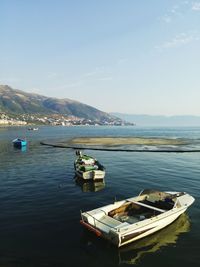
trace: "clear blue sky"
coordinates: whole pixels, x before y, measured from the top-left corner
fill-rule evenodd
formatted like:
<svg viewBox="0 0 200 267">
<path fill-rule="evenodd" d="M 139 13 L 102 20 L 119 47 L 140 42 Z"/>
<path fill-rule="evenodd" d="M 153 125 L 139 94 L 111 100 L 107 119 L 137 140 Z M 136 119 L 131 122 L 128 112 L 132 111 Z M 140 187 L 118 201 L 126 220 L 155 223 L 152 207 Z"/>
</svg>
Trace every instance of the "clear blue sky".
<svg viewBox="0 0 200 267">
<path fill-rule="evenodd" d="M 200 1 L 170 0 L 166 1 L 156 0 L 62 0 L 0 0 L 0 7 L 1 12 L 0 21 L 0 84 L 7 84 L 14 88 L 58 98 L 70 98 L 93 106 L 107 112 L 119 112 L 136 114 L 171 115 L 179 115 L 183 114 L 200 115 Z"/>
</svg>

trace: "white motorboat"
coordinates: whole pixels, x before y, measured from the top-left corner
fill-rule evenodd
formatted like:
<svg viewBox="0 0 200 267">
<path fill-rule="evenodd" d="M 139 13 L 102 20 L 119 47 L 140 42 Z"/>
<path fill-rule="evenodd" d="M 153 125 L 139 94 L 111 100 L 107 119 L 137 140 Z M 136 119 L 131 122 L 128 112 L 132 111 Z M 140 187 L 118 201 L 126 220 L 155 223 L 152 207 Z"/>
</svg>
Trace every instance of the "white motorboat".
<svg viewBox="0 0 200 267">
<path fill-rule="evenodd" d="M 141 192 L 138 196 L 120 201 L 86 212 L 81 212 L 81 224 L 89 230 L 93 231 L 96 235 L 107 239 L 115 245 L 120 247 L 149 235 L 167 226 L 177 219 L 180 215 L 186 211 L 189 206 L 193 203 L 195 199 L 185 192 L 164 192 L 146 189 Z"/>
<path fill-rule="evenodd" d="M 82 152 L 78 151 L 76 153 L 77 157 L 74 163 L 75 172 L 76 176 L 85 180 L 92 180 L 96 181 L 99 180 L 103 180 L 105 175 L 105 169 L 104 167 L 99 161 L 92 157 L 81 153 Z"/>
</svg>

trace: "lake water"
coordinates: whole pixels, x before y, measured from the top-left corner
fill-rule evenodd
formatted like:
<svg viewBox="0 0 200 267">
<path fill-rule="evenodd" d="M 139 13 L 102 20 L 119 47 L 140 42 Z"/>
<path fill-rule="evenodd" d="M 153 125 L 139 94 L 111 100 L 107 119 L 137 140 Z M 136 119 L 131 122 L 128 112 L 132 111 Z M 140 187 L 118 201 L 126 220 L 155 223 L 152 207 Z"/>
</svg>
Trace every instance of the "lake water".
<svg viewBox="0 0 200 267">
<path fill-rule="evenodd" d="M 97 158 L 106 168 L 105 184 L 80 184 L 75 182 L 73 164 L 75 157 L 75 151 L 71 149 L 57 148 L 40 145 L 40 141 L 58 141 L 83 136 L 130 136 L 153 137 L 188 138 L 193 141 L 192 148 L 198 147 L 200 136 L 200 128 L 150 128 L 128 127 L 46 127 L 42 126 L 38 131 L 28 131 L 26 127 L 20 127 L 0 128 L 0 267 L 18 267 L 49 266 L 72 267 L 76 266 L 101 267 L 127 266 L 130 264 L 140 266 L 199 266 L 200 258 L 199 248 L 200 236 L 200 153 L 147 153 L 95 151 L 86 150 L 85 152 Z M 120 249 L 115 248 L 109 243 L 84 230 L 80 224 L 80 210 L 87 211 L 111 203 L 116 199 L 119 200 L 137 195 L 143 188 L 150 188 L 169 191 L 185 191 L 192 195 L 196 200 L 186 213 L 168 227 L 153 235 Z M 26 150 L 13 149 L 12 140 L 17 137 L 26 137 L 29 142 Z"/>
</svg>

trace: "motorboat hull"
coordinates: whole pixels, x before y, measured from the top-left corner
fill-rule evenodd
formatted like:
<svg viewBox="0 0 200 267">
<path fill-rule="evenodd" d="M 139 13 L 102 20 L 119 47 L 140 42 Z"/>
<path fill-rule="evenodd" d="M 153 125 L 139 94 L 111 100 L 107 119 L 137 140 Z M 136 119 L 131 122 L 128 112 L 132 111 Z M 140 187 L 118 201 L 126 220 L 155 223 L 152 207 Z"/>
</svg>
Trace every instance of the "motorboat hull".
<svg viewBox="0 0 200 267">
<path fill-rule="evenodd" d="M 76 176 L 85 180 L 95 180 L 95 181 L 99 180 L 103 180 L 105 176 L 105 171 L 98 170 L 94 170 L 82 172 L 77 170 L 78 171 L 75 171 Z"/>
<path fill-rule="evenodd" d="M 182 192 L 159 192 L 156 197 L 161 195 L 161 193 L 166 197 L 161 200 L 151 202 L 146 200 L 146 195 L 140 195 L 136 197 L 121 201 L 87 212 L 80 213 L 82 218 L 81 223 L 82 224 L 91 231 L 95 232 L 99 236 L 105 238 L 118 247 L 120 247 L 150 235 L 164 228 L 174 222 L 179 216 L 185 212 L 190 205 L 194 202 L 194 198 L 188 194 Z M 171 197 L 171 202 L 167 202 L 169 197 Z M 128 212 L 133 215 L 129 216 L 128 217 Z M 162 205 L 161 208 L 157 204 Z"/>
<path fill-rule="evenodd" d="M 118 240 L 120 241 L 114 244 L 118 246 L 118 247 L 128 244 L 134 241 L 138 240 L 154 233 L 166 227 L 172 223 L 182 214 L 187 210 L 185 209 L 184 209 L 180 211 L 174 211 L 174 214 L 170 214 L 165 217 L 159 219 L 155 217 L 153 218 L 151 223 L 148 223 L 148 225 L 141 228 L 142 229 L 134 230 L 134 231 L 124 235 L 121 235 L 121 240 Z"/>
<path fill-rule="evenodd" d="M 17 139 L 13 140 L 13 146 L 17 148 L 21 148 L 26 146 L 27 145 L 27 141 L 25 140 L 20 139 Z"/>
</svg>

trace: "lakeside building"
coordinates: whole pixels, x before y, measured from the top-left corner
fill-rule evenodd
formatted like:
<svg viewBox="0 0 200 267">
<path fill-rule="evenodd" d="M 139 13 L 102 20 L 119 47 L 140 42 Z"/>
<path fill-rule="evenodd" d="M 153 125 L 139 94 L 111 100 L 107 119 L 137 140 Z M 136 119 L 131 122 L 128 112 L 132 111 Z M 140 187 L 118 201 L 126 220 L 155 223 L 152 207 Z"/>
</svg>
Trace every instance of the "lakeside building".
<svg viewBox="0 0 200 267">
<path fill-rule="evenodd" d="M 5 119 L 0 119 L 0 125 L 17 125 L 15 126 L 20 125 L 27 125 L 27 122 L 25 121 L 16 120 L 10 119 L 9 120 Z"/>
<path fill-rule="evenodd" d="M 45 115 L 39 114 L 19 114 L 21 115 L 12 114 L 0 113 L 0 125 L 20 125 L 35 124 L 39 124 L 57 126 L 76 126 L 80 125 L 91 126 L 122 126 L 126 126 L 135 125 L 132 123 L 126 122 L 121 120 L 117 118 L 115 119 L 105 120 L 94 120 L 76 117 L 77 116 L 65 116 L 58 114 Z"/>
</svg>

